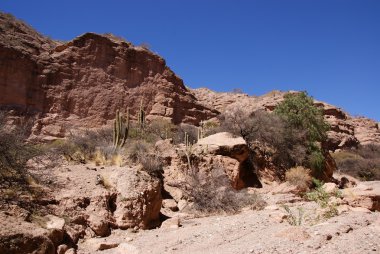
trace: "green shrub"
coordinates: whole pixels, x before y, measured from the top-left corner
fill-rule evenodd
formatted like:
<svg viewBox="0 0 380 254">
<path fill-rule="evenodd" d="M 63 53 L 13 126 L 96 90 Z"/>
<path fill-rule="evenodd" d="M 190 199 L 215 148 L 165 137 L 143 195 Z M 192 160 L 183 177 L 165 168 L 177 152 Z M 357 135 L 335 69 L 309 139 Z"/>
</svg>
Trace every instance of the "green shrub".
<svg viewBox="0 0 380 254">
<path fill-rule="evenodd" d="M 329 129 L 328 124 L 324 120 L 323 114 L 323 110 L 315 106 L 312 97 L 308 96 L 307 92 L 302 92 L 298 93 L 289 93 L 284 96 L 284 101 L 278 105 L 275 109 L 275 113 L 280 116 L 284 117 L 290 125 L 298 129 L 306 130 L 309 142 L 311 143 L 324 141 L 327 137 L 326 133 Z"/>
<path fill-rule="evenodd" d="M 323 208 L 327 207 L 330 196 L 324 189 L 323 186 L 324 183 L 314 178 L 313 177 L 312 181 L 315 186 L 315 188 L 311 191 L 307 193 L 306 194 L 307 199 L 311 201 L 315 201 L 317 203 Z"/>
<path fill-rule="evenodd" d="M 314 105 L 313 98 L 309 96 L 306 92 L 299 93 L 289 93 L 284 96 L 284 101 L 277 106 L 274 113 L 285 119 L 289 126 L 296 129 L 305 131 L 306 135 L 307 160 L 304 164 L 313 170 L 313 175 L 320 177 L 324 169 L 325 161 L 321 146 L 326 140 L 327 136 L 327 132 L 329 129 L 329 125 L 324 120 L 323 109 L 319 108 Z"/>
<path fill-rule="evenodd" d="M 317 148 L 313 151 L 312 151 L 308 158 L 308 163 L 310 168 L 314 170 L 313 171 L 316 175 L 320 175 L 323 171 L 325 163 L 325 159 L 322 152 L 320 148 Z"/>
</svg>

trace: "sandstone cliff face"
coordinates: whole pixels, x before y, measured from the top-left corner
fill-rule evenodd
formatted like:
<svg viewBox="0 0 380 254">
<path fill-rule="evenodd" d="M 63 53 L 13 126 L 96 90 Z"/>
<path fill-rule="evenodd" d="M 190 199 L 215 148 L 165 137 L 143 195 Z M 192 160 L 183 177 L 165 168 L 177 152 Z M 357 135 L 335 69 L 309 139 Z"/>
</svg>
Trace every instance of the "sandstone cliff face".
<svg viewBox="0 0 380 254">
<path fill-rule="evenodd" d="M 130 108 L 133 116 L 142 102 L 149 119 L 160 117 L 166 118 L 177 124 L 182 122 L 196 124 L 200 121 L 216 115 L 216 111 L 207 108 L 199 104 L 193 94 L 188 91 L 182 80 L 167 67 L 164 59 L 144 48 L 134 46 L 130 43 L 111 35 L 101 35 L 90 33 L 82 35 L 67 43 L 59 43 L 45 38 L 21 22 L 6 14 L 0 14 L 0 27 L 1 31 L 0 40 L 0 86 L 1 92 L 0 105 L 40 113 L 40 119 L 33 129 L 35 135 L 41 134 L 55 136 L 63 136 L 68 126 L 74 127 L 97 127 L 107 123 L 107 120 L 113 119 L 116 110 Z"/>
<path fill-rule="evenodd" d="M 331 129 L 328 133 L 328 137 L 327 146 L 329 150 L 333 150 L 354 147 L 361 143 L 362 145 L 371 143 L 380 144 L 380 131 L 378 123 L 370 119 L 363 117 L 352 117 L 341 109 L 326 103 L 325 102 L 315 101 L 316 106 L 323 108 L 325 120 L 330 124 Z M 260 110 L 273 111 L 275 108 L 283 99 L 285 92 L 273 91 L 267 94 L 260 96 L 249 96 L 246 94 L 224 93 L 218 93 L 206 88 L 200 88 L 192 90 L 193 93 L 202 104 L 208 107 L 217 109 L 221 113 L 230 108 L 235 107 L 244 108 L 251 111 Z"/>
</svg>

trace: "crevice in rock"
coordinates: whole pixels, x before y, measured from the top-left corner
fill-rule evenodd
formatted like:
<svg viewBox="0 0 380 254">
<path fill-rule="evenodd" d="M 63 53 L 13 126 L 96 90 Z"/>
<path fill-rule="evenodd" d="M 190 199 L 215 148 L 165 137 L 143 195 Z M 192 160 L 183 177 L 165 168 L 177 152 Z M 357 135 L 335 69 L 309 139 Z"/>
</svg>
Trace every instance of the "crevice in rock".
<svg viewBox="0 0 380 254">
<path fill-rule="evenodd" d="M 160 227 L 161 225 L 165 220 L 170 219 L 170 217 L 165 215 L 164 214 L 160 212 L 159 217 L 160 226 L 159 224 Z"/>
<path fill-rule="evenodd" d="M 239 168 L 239 181 L 240 179 L 243 183 L 244 187 L 245 188 L 249 187 L 262 188 L 262 184 L 259 179 L 256 173 L 255 172 L 254 167 L 252 163 L 249 159 L 246 160 L 240 163 Z"/>
<path fill-rule="evenodd" d="M 107 205 L 109 210 L 112 214 L 116 211 L 117 207 L 116 201 L 117 197 L 117 195 L 118 194 L 114 193 L 110 195 L 107 201 Z"/>
<path fill-rule="evenodd" d="M 91 201 L 90 198 L 86 197 L 78 201 L 78 206 L 83 209 L 85 209 L 89 206 Z"/>
</svg>

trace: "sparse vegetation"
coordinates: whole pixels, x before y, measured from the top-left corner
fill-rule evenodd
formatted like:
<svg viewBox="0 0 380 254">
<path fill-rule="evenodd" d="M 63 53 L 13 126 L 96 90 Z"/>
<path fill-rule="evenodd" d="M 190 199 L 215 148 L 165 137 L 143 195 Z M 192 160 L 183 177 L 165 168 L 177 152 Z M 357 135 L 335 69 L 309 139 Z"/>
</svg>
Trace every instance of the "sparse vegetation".
<svg viewBox="0 0 380 254">
<path fill-rule="evenodd" d="M 236 108 L 225 113 L 221 118 L 221 129 L 227 131 L 244 138 L 253 153 L 256 148 L 264 150 L 266 154 L 272 158 L 274 163 L 280 168 L 290 168 L 298 165 L 302 165 L 306 159 L 305 135 L 304 131 L 295 129 L 287 125 L 285 120 L 278 116 L 264 111 L 247 112 L 240 108 Z"/>
<path fill-rule="evenodd" d="M 331 194 L 326 192 L 323 186 L 323 182 L 320 181 L 316 179 L 312 179 L 315 186 L 314 190 L 310 191 L 311 192 L 306 193 L 306 198 L 311 201 L 314 201 L 319 204 L 320 207 L 325 209 L 322 215 L 325 219 L 331 218 L 332 217 L 338 215 L 337 204 L 333 202 L 330 202 L 330 198 L 333 197 L 339 198 L 341 197 L 341 193 L 337 190 L 336 192 L 332 193 Z"/>
<path fill-rule="evenodd" d="M 187 197 L 193 204 L 192 208 L 197 212 L 204 214 L 212 214 L 225 213 L 230 214 L 238 212 L 245 207 L 249 207 L 252 209 L 262 209 L 265 203 L 257 193 L 250 193 L 246 190 L 237 191 L 232 188 L 229 180 L 220 166 L 217 166 L 212 169 L 209 176 L 194 169 L 188 172 L 186 182 L 182 183 L 181 188 L 186 194 Z"/>
<path fill-rule="evenodd" d="M 110 157 L 106 149 L 98 149 L 109 147 L 110 142 L 111 144 L 112 136 L 111 131 L 107 129 L 101 129 L 99 130 L 86 130 L 75 134 L 71 133 L 66 140 L 60 140 L 55 142 L 51 145 L 54 151 L 64 156 L 68 161 L 72 161 L 78 163 L 85 163 L 92 160 L 99 158 L 100 154 L 106 159 Z"/>
<path fill-rule="evenodd" d="M 151 176 L 160 178 L 162 174 L 163 170 L 163 166 L 160 157 L 154 154 L 147 154 L 147 155 L 140 157 L 140 159 L 139 160 L 143 168 L 143 170 L 147 172 Z"/>
<path fill-rule="evenodd" d="M 26 172 L 26 166 L 28 161 L 41 153 L 40 149 L 36 146 L 32 144 L 25 142 L 26 134 L 25 130 L 21 127 L 17 128 L 11 128 L 6 125 L 6 120 L 4 112 L 0 111 L 0 179 L 1 183 L 0 184 L 4 184 L 4 182 L 8 182 L 8 183 L 16 181 L 21 182 L 25 182 Z"/>
<path fill-rule="evenodd" d="M 148 132 L 158 137 L 163 140 L 165 139 L 172 138 L 173 138 L 174 133 L 173 132 L 176 128 L 177 127 L 168 120 L 164 119 L 157 119 L 149 122 L 147 129 Z"/>
<path fill-rule="evenodd" d="M 287 220 L 290 225 L 295 226 L 300 226 L 303 224 L 304 216 L 304 211 L 302 207 L 297 207 L 297 209 L 298 213 L 296 213 L 292 210 L 291 209 L 288 205 L 283 205 L 284 210 L 286 211 L 288 216 L 287 215 Z"/>
<path fill-rule="evenodd" d="M 305 168 L 301 166 L 297 166 L 299 167 L 294 167 L 288 170 L 285 175 L 286 181 L 287 181 L 291 184 L 298 187 L 301 191 L 305 191 L 308 190 L 311 185 L 312 179 L 310 170 Z"/>
<path fill-rule="evenodd" d="M 306 194 L 307 199 L 311 201 L 315 201 L 317 203 L 323 208 L 327 207 L 330 196 L 324 189 L 323 186 L 323 182 L 320 181 L 314 178 L 312 181 L 315 186 L 315 188 L 311 191 L 307 193 Z"/>
<path fill-rule="evenodd" d="M 332 154 L 332 155 L 336 162 L 340 172 L 347 174 L 365 181 L 376 180 L 380 180 L 380 146 L 378 145 L 369 144 L 369 145 L 360 146 L 356 149 L 340 151 Z"/>
</svg>

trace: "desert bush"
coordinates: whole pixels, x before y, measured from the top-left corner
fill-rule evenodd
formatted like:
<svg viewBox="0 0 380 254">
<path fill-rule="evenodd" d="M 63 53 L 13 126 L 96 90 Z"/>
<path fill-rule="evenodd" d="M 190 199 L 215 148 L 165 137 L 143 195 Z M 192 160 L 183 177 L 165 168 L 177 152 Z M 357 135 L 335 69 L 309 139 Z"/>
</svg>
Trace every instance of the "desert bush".
<svg viewBox="0 0 380 254">
<path fill-rule="evenodd" d="M 128 144 L 126 151 L 128 158 L 134 162 L 139 162 L 140 158 L 141 158 L 149 154 L 151 147 L 151 145 L 145 141 L 143 140 L 136 140 Z"/>
<path fill-rule="evenodd" d="M 192 144 L 197 142 L 198 134 L 198 128 L 195 126 L 186 124 L 182 124 L 178 126 L 177 125 L 177 129 L 175 132 L 173 136 L 173 141 L 175 144 L 179 144 L 184 143 L 185 132 L 188 136 L 188 142 Z"/>
<path fill-rule="evenodd" d="M 217 122 L 213 121 L 208 121 L 204 123 L 204 137 L 205 137 L 221 132 L 220 126 Z"/>
<path fill-rule="evenodd" d="M 35 157 L 40 154 L 40 149 L 36 146 L 32 144 L 25 142 L 26 134 L 25 129 L 21 127 L 9 128 L 5 123 L 6 120 L 4 112 L 0 112 L 0 178 L 1 182 L 4 181 L 12 182 L 15 181 L 25 181 L 26 171 L 27 162 L 31 159 Z"/>
<path fill-rule="evenodd" d="M 302 130 L 298 130 L 288 126 L 285 120 L 278 116 L 261 110 L 252 112 L 246 111 L 241 108 L 232 108 L 220 117 L 221 129 L 242 137 L 245 140 L 252 151 L 257 147 L 266 148 L 266 152 L 272 157 L 274 163 L 278 166 L 289 168 L 294 166 L 303 164 L 306 158 L 305 134 Z"/>
<path fill-rule="evenodd" d="M 85 163 L 98 157 L 100 152 L 105 152 L 107 147 L 109 147 L 112 142 L 112 129 L 101 129 L 99 130 L 86 130 L 75 134 L 71 133 L 66 140 L 59 140 L 51 144 L 52 150 L 58 154 L 63 155 L 68 161 L 72 161 L 81 163 Z M 108 152 L 103 154 L 104 155 L 108 155 Z"/>
<path fill-rule="evenodd" d="M 243 90 L 240 88 L 234 88 L 231 92 L 231 93 L 236 94 L 244 94 Z"/>
<path fill-rule="evenodd" d="M 374 180 L 380 180 L 380 146 L 378 145 L 368 144 L 370 145 L 362 145 L 355 149 L 342 151 L 332 154 L 337 164 L 338 170 L 343 173 L 347 174 L 365 181 Z"/>
<path fill-rule="evenodd" d="M 301 166 L 297 166 L 292 168 L 287 171 L 285 175 L 286 181 L 287 181 L 291 184 L 298 187 L 300 190 L 305 191 L 311 186 L 312 180 L 311 174 L 310 170 L 305 168 Z"/>
<path fill-rule="evenodd" d="M 329 198 L 333 196 L 337 197 L 341 197 L 341 192 L 339 191 L 337 191 L 333 193 L 327 193 L 324 188 L 323 185 L 324 183 L 314 178 L 313 177 L 312 181 L 314 185 L 314 189 L 307 193 L 306 194 L 306 198 L 311 201 L 315 201 L 317 203 L 323 208 L 327 207 L 332 204 L 329 204 Z"/>
<path fill-rule="evenodd" d="M 185 193 L 186 197 L 193 203 L 192 207 L 196 213 L 207 214 L 229 213 L 228 214 L 239 212 L 243 208 L 248 206 L 253 209 L 261 209 L 265 203 L 259 195 L 255 193 L 250 193 L 246 190 L 237 191 L 233 189 L 229 180 L 224 171 L 220 166 L 214 167 L 209 176 L 194 169 L 188 172 L 186 182 L 182 183 L 181 188 Z"/>
<path fill-rule="evenodd" d="M 171 121 L 164 119 L 157 119 L 155 120 L 150 121 L 147 127 L 147 132 L 148 132 L 154 135 L 160 139 L 165 139 L 172 138 L 173 136 L 173 130 L 177 129 L 175 125 L 171 123 Z"/>
<path fill-rule="evenodd" d="M 163 165 L 160 157 L 154 154 L 147 154 L 139 158 L 139 162 L 140 162 L 142 166 L 144 171 L 145 171 L 150 175 L 154 177 L 160 178 L 163 172 Z"/>
</svg>

